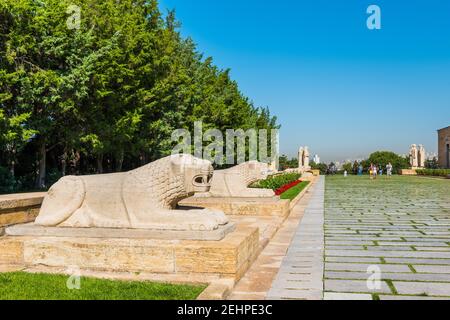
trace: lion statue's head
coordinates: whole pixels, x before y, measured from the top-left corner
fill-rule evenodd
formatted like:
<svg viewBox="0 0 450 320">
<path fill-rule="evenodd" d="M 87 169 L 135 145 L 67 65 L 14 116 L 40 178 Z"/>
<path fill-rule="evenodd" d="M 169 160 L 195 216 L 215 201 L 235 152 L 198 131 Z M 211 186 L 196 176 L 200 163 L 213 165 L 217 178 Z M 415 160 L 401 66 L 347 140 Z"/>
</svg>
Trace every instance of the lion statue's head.
<svg viewBox="0 0 450 320">
<path fill-rule="evenodd" d="M 199 194 L 195 195 L 198 197 L 205 197 L 209 196 L 218 197 L 273 197 L 274 195 L 272 190 L 259 189 L 259 190 L 248 188 L 248 186 L 257 181 L 267 178 L 269 172 L 269 168 L 268 164 L 255 161 L 250 161 L 245 163 L 244 163 L 228 169 L 215 171 L 214 176 L 211 183 L 211 187 L 209 193 Z"/>
<path fill-rule="evenodd" d="M 209 192 L 214 169 L 210 161 L 197 158 L 188 154 L 178 154 L 170 156 L 170 165 L 173 176 L 182 176 L 184 183 L 184 189 L 187 194 L 191 195 L 197 192 Z"/>
</svg>

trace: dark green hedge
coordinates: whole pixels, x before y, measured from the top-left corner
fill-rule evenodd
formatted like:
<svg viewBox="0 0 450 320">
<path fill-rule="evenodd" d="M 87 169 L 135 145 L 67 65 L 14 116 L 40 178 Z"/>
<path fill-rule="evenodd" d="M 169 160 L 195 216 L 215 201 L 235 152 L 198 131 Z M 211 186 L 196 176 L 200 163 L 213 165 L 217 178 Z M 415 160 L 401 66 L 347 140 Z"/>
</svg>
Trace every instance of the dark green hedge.
<svg viewBox="0 0 450 320">
<path fill-rule="evenodd" d="M 417 174 L 423 176 L 436 176 L 445 177 L 450 176 L 450 169 L 419 169 L 421 170 L 416 170 Z"/>
</svg>

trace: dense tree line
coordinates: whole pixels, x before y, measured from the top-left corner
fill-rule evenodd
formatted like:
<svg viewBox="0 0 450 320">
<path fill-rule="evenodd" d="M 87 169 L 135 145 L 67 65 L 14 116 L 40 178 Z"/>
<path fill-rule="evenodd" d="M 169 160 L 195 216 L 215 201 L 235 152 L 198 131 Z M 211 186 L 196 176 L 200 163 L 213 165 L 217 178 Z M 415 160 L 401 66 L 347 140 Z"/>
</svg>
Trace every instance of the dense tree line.
<svg viewBox="0 0 450 320">
<path fill-rule="evenodd" d="M 231 79 L 229 71 L 216 68 L 211 58 L 204 58 L 191 39 L 180 36 L 178 22 L 173 11 L 163 15 L 156 0 L 2 0 L 0 4 L 0 182 L 5 192 L 30 188 L 45 188 L 62 175 L 114 172 L 132 169 L 169 154 L 173 145 L 170 134 L 176 129 L 192 129 L 195 121 L 203 120 L 203 129 L 271 129 L 277 127 L 276 120 L 266 108 L 256 108 L 239 90 L 237 83 Z M 80 28 L 68 28 L 71 17 L 70 5 L 77 5 L 81 10 Z"/>
<path fill-rule="evenodd" d="M 310 165 L 312 170 L 319 170 L 320 172 L 320 174 L 324 175 L 328 173 L 328 171 L 329 165 L 328 165 L 324 163 L 316 163 L 313 161 L 311 161 Z M 330 167 L 331 167 L 333 163 L 330 163 Z"/>
<path fill-rule="evenodd" d="M 339 171 L 339 169 L 334 162 L 328 164 L 324 163 L 316 163 L 313 161 L 310 162 L 311 169 L 315 170 L 319 170 L 321 174 L 333 174 L 346 171 L 350 174 L 357 174 L 360 166 L 362 166 L 363 173 L 368 173 L 370 169 L 371 163 L 385 170 L 388 163 L 392 164 L 394 173 L 398 173 L 402 169 L 406 169 L 410 167 L 409 158 L 406 156 L 399 155 L 393 152 L 385 151 L 375 151 L 366 159 L 361 161 L 349 162 L 343 164 Z M 280 170 L 282 170 L 298 168 L 298 158 L 290 158 L 285 155 L 279 157 Z M 426 168 L 434 169 L 438 168 L 437 159 L 436 159 L 426 161 Z"/>
<path fill-rule="evenodd" d="M 281 155 L 279 158 L 279 169 L 283 171 L 287 169 L 297 169 L 299 166 L 298 158 L 295 158 L 289 159 L 287 155 Z"/>
</svg>

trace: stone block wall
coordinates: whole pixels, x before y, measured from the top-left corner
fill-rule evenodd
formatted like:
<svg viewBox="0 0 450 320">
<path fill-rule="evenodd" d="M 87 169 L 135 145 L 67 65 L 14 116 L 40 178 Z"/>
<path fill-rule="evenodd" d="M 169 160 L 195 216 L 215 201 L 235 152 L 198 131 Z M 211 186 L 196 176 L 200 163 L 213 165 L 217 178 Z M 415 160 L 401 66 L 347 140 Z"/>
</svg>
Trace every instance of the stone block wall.
<svg viewBox="0 0 450 320">
<path fill-rule="evenodd" d="M 26 193 L 24 194 L 18 194 L 0 195 L 0 236 L 2 232 L 1 231 L 4 227 L 17 224 L 26 223 L 34 221 L 38 214 L 42 203 L 46 193 Z"/>
</svg>

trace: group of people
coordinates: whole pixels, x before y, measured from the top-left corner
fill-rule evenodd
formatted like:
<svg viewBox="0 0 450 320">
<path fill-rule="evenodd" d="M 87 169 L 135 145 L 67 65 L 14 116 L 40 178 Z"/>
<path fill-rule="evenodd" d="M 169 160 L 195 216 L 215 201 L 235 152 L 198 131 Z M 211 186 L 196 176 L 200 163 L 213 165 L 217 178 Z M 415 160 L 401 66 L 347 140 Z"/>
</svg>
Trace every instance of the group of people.
<svg viewBox="0 0 450 320">
<path fill-rule="evenodd" d="M 372 162 L 369 168 L 369 173 L 370 179 L 376 179 L 378 175 L 382 176 L 384 173 L 384 171 L 381 165 L 374 165 Z M 393 170 L 393 165 L 389 162 L 386 166 L 386 174 L 388 178 L 392 176 Z M 361 176 L 363 175 L 363 167 L 361 164 L 358 168 L 358 175 Z M 348 176 L 348 172 L 346 169 L 344 172 L 344 176 L 346 177 Z"/>
<path fill-rule="evenodd" d="M 374 165 L 372 162 L 369 169 L 370 179 L 376 179 L 378 175 L 382 176 L 384 172 L 382 167 L 381 166 Z M 386 169 L 387 177 L 391 177 L 392 175 L 392 173 L 393 167 L 391 163 L 389 163 L 386 165 Z"/>
</svg>

